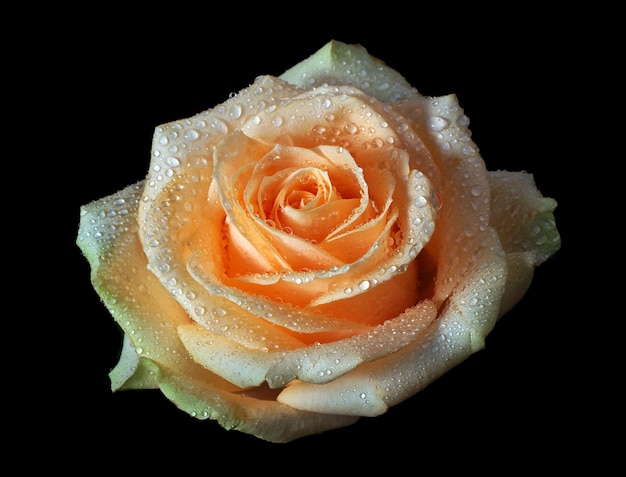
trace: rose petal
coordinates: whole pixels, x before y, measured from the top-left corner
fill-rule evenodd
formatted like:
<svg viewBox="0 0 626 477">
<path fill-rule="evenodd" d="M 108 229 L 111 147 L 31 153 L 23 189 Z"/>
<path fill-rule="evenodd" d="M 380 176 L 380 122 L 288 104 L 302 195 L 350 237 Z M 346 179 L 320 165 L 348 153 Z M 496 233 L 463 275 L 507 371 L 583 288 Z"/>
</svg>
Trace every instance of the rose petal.
<svg viewBox="0 0 626 477">
<path fill-rule="evenodd" d="M 536 187 L 532 175 L 524 172 L 490 171 L 489 176 L 491 191 L 491 209 L 490 224 L 496 228 L 506 255 L 509 273 L 499 314 L 503 314 L 514 306 L 525 293 L 530 285 L 536 267 L 548 259 L 560 248 L 561 240 L 556 226 L 553 212 L 557 205 L 555 199 L 543 197 Z"/>
<path fill-rule="evenodd" d="M 476 249 L 470 247 L 475 237 L 479 236 L 489 228 L 489 185 L 486 168 L 476 146 L 471 139 L 471 134 L 468 128 L 469 121 L 453 95 L 423 100 L 412 100 L 397 105 L 410 118 L 412 109 L 419 108 L 419 120 L 411 122 L 412 126 L 424 140 L 433 154 L 433 159 L 437 164 L 440 175 L 433 178 L 435 189 L 443 205 L 437 216 L 437 227 L 427 248 L 427 252 L 437 264 L 437 285 L 434 298 L 437 303 L 443 303 L 458 286 L 464 275 L 474 267 Z M 445 181 L 438 178 L 445 177 Z"/>
<path fill-rule="evenodd" d="M 331 41 L 311 56 L 292 67 L 284 73 L 280 77 L 290 83 L 307 89 L 326 83 L 334 85 L 353 85 L 370 95 L 384 101 L 394 101 L 414 94 L 415 90 L 398 72 L 386 66 L 384 62 L 369 55 L 366 49 L 359 45 L 347 45 L 341 42 Z"/>
<path fill-rule="evenodd" d="M 211 333 L 197 325 L 182 325 L 178 330 L 181 339 L 195 360 L 211 371 L 221 376 L 242 388 L 260 386 L 265 380 L 273 388 L 281 387 L 296 379 L 317 383 L 326 383 L 352 370 L 363 362 L 376 360 L 400 349 L 419 338 L 421 333 L 438 315 L 433 303 L 425 301 L 415 307 L 410 315 L 402 314 L 363 334 L 337 341 L 304 348 L 294 348 L 288 345 L 278 351 L 252 349 L 235 343 L 223 337 Z"/>
<path fill-rule="evenodd" d="M 275 302 L 260 295 L 252 295 L 236 288 L 224 286 L 206 266 L 206 262 L 192 257 L 189 263 L 189 272 L 195 281 L 203 286 L 211 296 L 222 297 L 235 303 L 255 316 L 262 318 L 268 322 L 302 334 L 327 332 L 355 334 L 368 330 L 369 326 L 346 319 L 336 319 L 292 306 Z"/>
<path fill-rule="evenodd" d="M 486 244 L 472 272 L 464 276 L 456 293 L 452 295 L 432 327 L 417 341 L 397 352 L 377 360 L 363 364 L 351 372 L 323 385 L 301 382 L 291 383 L 276 399 L 295 408 L 315 412 L 359 415 L 364 416 L 376 416 L 413 395 L 484 346 L 484 338 L 491 330 L 497 318 L 499 301 L 506 278 L 506 266 L 504 260 L 497 252 L 499 246 L 496 234 L 490 234 L 492 239 L 482 241 Z M 407 317 L 416 312 L 416 307 L 406 312 Z"/>
<path fill-rule="evenodd" d="M 239 131 L 228 136 L 215 148 L 215 175 L 222 205 L 229 219 L 229 236 L 233 247 L 240 250 L 256 250 L 269 265 L 269 269 L 260 271 L 289 271 L 303 269 L 327 268 L 342 264 L 339 260 L 325 253 L 302 238 L 292 237 L 281 231 L 268 227 L 246 209 L 243 195 L 244 187 L 243 183 L 249 181 L 250 177 L 240 177 L 240 172 L 252 163 L 261 159 L 273 149 L 263 143 L 250 138 Z"/>
<path fill-rule="evenodd" d="M 141 359 L 130 339 L 128 335 L 124 335 L 122 349 L 118 362 L 114 368 L 110 371 L 109 375 L 112 391 L 128 389 L 156 389 L 159 387 L 158 380 L 159 368 L 154 362 L 147 359 Z"/>
<path fill-rule="evenodd" d="M 437 310 L 432 302 L 425 300 L 414 307 L 410 314 L 402 313 L 365 333 L 338 341 L 295 350 L 287 353 L 277 361 L 267 375 L 267 380 L 271 387 L 283 386 L 296 379 L 314 383 L 328 383 L 349 372 L 362 363 L 375 361 L 397 351 L 419 339 L 422 332 L 437 318 Z"/>
<path fill-rule="evenodd" d="M 223 428 L 247 433 L 271 442 L 282 443 L 291 441 L 304 436 L 350 425 L 357 421 L 359 417 L 351 416 L 325 415 L 298 410 L 270 399 L 260 399 L 242 394 L 230 393 L 201 380 L 185 375 L 164 376 L 160 384 L 162 392 L 181 409 L 200 419 L 211 419 L 217 421 Z"/>
<path fill-rule="evenodd" d="M 399 273 L 403 273 L 408 265 L 420 252 L 425 244 L 427 244 L 434 230 L 434 219 L 436 212 L 433 202 L 433 192 L 428 179 L 422 174 L 416 171 L 411 171 L 408 178 L 398 184 L 395 200 L 402 204 L 408 204 L 397 217 L 402 235 L 396 239 L 393 252 L 390 253 L 388 244 L 378 242 L 368 253 L 351 265 L 350 273 L 343 276 L 334 277 L 334 286 L 325 294 L 312 301 L 310 306 L 316 306 L 363 293 L 369 289 L 358 285 L 364 281 L 373 286 L 388 280 Z M 386 234 L 381 236 L 386 240 Z"/>
<path fill-rule="evenodd" d="M 147 361 L 157 362 L 159 367 L 198 377 L 229 389 L 234 387 L 217 376 L 210 374 L 191 359 L 179 339 L 176 330 L 177 325 L 189 323 L 189 317 L 161 285 L 153 274 L 146 269 L 147 260 L 141 249 L 135 218 L 143 186 L 142 182 L 130 186 L 112 195 L 82 206 L 77 244 L 90 263 L 92 284 L 116 321 L 132 341 L 134 351 L 140 358 L 138 363 L 128 347 L 124 350 L 119 366 L 112 371 L 112 389 L 156 387 L 155 373 L 145 373 L 146 366 L 153 368 Z"/>
<path fill-rule="evenodd" d="M 213 165 L 213 149 L 227 133 L 231 133 L 244 124 L 258 121 L 258 112 L 275 107 L 285 98 L 289 98 L 298 94 L 299 88 L 269 76 L 259 76 L 254 83 L 219 105 L 192 117 L 160 125 L 155 130 L 152 143 L 152 159 L 146 180 L 144 193 L 146 202 L 152 201 L 173 176 L 188 167 L 203 169 L 206 174 L 211 174 Z M 143 224 L 144 212 L 143 207 L 139 212 L 138 221 Z"/>
<path fill-rule="evenodd" d="M 221 205 L 213 200 L 209 190 L 212 179 L 190 168 L 174 176 L 147 210 L 144 237 L 144 251 L 151 269 L 161 282 L 163 289 L 168 290 L 192 319 L 206 328 L 222 328 L 232 334 L 233 329 L 249 330 L 270 334 L 279 332 L 274 323 L 298 333 L 313 333 L 330 332 L 342 335 L 355 333 L 370 329 L 369 326 L 345 320 L 339 320 L 274 302 L 261 296 L 257 297 L 236 288 L 226 285 L 229 279 L 223 275 L 224 263 L 219 220 Z M 232 336 L 236 340 L 248 338 Z"/>
</svg>

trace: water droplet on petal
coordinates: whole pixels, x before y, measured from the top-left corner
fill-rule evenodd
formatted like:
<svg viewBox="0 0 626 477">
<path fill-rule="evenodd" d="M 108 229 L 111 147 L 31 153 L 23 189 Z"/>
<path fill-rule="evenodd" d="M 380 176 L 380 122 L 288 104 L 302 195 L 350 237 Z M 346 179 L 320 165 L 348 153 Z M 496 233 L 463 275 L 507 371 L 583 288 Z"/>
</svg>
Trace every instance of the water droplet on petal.
<svg viewBox="0 0 626 477">
<path fill-rule="evenodd" d="M 185 140 L 193 141 L 197 140 L 200 136 L 198 131 L 194 129 L 189 129 L 185 132 L 184 137 Z"/>
<path fill-rule="evenodd" d="M 428 121 L 428 127 L 433 131 L 441 131 L 447 128 L 449 124 L 448 120 L 444 118 L 440 117 L 431 117 Z"/>
<path fill-rule="evenodd" d="M 364 280 L 360 282 L 358 286 L 360 290 L 364 291 L 370 288 L 370 284 L 371 285 L 369 280 Z"/>
</svg>

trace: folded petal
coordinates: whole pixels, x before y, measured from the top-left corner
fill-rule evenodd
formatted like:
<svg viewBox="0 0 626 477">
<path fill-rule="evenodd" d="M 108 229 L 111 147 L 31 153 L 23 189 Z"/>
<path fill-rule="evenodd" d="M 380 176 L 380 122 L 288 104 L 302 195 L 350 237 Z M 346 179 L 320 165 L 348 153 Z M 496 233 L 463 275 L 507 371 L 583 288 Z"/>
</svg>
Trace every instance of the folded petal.
<svg viewBox="0 0 626 477">
<path fill-rule="evenodd" d="M 199 419 L 211 419 L 216 421 L 227 430 L 234 430 L 253 435 L 270 442 L 284 443 L 306 436 L 354 424 L 359 417 L 331 415 L 301 411 L 269 399 L 260 399 L 243 394 L 229 393 L 206 382 L 183 375 L 170 375 L 162 378 L 160 385 L 162 392 L 181 409 Z"/>
<path fill-rule="evenodd" d="M 437 315 L 437 310 L 431 302 L 425 301 L 416 306 L 410 314 L 402 314 L 365 333 L 331 342 L 307 347 L 299 347 L 286 341 L 284 346 L 276 351 L 270 351 L 275 348 L 269 343 L 262 349 L 243 346 L 196 325 L 184 325 L 179 327 L 178 332 L 184 344 L 196 361 L 210 370 L 242 388 L 257 387 L 266 381 L 271 388 L 279 388 L 297 379 L 314 383 L 328 383 L 349 372 L 362 363 L 376 360 L 395 352 L 418 339 L 420 335 L 433 321 Z"/>
</svg>

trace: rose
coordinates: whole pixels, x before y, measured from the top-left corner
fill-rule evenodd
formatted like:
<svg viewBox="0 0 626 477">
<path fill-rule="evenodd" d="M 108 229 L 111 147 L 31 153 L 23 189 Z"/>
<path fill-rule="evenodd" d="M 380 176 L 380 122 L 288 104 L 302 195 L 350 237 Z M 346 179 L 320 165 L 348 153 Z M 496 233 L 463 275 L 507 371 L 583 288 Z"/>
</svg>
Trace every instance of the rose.
<svg viewBox="0 0 626 477">
<path fill-rule="evenodd" d="M 274 442 L 283 442 L 354 423 L 361 416 L 375 416 L 408 398 L 484 346 L 484 339 L 498 319 L 526 294 L 535 268 L 561 247 L 553 215 L 556 201 L 542 196 L 526 172 L 488 171 L 471 139 L 467 119 L 454 96 L 424 97 L 400 75 L 360 47 L 333 41 L 279 77 L 265 76 L 214 108 L 192 117 L 160 126 L 155 131 L 150 169 L 146 179 L 82 207 L 77 243 L 92 267 L 92 284 L 126 335 L 120 361 L 110 374 L 112 389 L 158 388 L 180 408 L 194 416 Z"/>
</svg>

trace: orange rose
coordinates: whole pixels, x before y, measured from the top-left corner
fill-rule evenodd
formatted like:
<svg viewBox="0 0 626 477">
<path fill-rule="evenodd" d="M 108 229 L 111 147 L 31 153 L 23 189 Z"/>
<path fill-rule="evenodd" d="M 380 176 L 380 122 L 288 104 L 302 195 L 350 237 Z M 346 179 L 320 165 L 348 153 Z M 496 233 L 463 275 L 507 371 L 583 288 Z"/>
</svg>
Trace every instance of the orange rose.
<svg viewBox="0 0 626 477">
<path fill-rule="evenodd" d="M 223 427 L 249 433 L 269 441 L 282 442 L 354 423 L 360 416 L 376 416 L 409 397 L 479 349 L 498 318 L 524 296 L 536 267 L 557 251 L 561 243 L 553 218 L 555 200 L 542 197 L 527 172 L 489 172 L 470 137 L 467 119 L 454 96 L 423 97 L 398 74 L 361 47 L 333 41 L 279 77 L 264 76 L 223 103 L 196 116 L 160 126 L 155 130 L 150 168 L 145 180 L 82 207 L 78 244 L 91 265 L 93 285 L 126 335 L 120 362 L 110 374 L 113 389 L 158 388 L 180 408 L 197 417 L 217 420 Z"/>
</svg>

